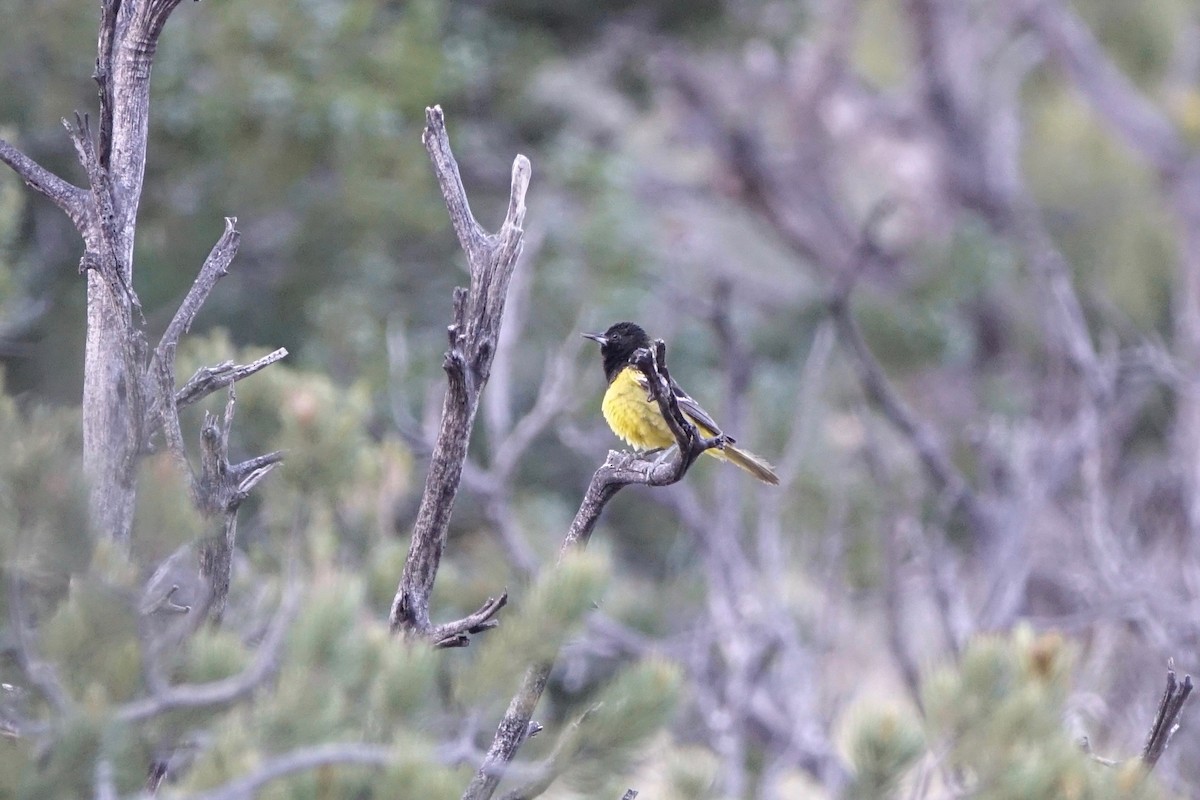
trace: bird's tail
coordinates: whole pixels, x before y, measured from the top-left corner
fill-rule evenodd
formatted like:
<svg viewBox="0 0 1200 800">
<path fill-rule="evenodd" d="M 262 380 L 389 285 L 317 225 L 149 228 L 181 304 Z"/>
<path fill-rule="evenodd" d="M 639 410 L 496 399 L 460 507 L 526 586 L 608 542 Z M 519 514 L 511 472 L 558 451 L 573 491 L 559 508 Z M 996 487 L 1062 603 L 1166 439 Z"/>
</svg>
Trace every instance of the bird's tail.
<svg viewBox="0 0 1200 800">
<path fill-rule="evenodd" d="M 780 481 L 771 464 L 761 457 L 747 450 L 738 447 L 732 444 L 727 444 L 722 448 L 713 448 L 705 451 L 718 458 L 729 461 L 746 471 L 759 480 L 770 485 L 778 485 Z"/>
</svg>

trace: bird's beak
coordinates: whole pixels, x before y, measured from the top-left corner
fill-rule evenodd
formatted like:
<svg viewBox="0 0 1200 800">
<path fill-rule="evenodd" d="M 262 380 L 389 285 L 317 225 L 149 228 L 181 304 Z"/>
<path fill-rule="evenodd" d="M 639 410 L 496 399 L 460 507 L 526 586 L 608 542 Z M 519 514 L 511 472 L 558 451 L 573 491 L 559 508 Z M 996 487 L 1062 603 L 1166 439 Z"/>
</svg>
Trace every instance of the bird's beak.
<svg viewBox="0 0 1200 800">
<path fill-rule="evenodd" d="M 602 346 L 607 345 L 608 339 L 603 334 L 584 332 L 580 334 L 585 338 L 598 342 Z"/>
</svg>

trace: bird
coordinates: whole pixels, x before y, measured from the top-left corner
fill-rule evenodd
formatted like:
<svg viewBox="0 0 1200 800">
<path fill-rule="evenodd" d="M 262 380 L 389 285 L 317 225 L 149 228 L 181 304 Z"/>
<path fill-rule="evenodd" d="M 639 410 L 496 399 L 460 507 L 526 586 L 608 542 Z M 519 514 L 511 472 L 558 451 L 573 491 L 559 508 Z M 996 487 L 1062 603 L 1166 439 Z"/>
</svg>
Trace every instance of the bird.
<svg viewBox="0 0 1200 800">
<path fill-rule="evenodd" d="M 635 323 L 626 321 L 613 324 L 603 333 L 582 333 L 584 337 L 599 343 L 605 376 L 608 384 L 602 403 L 602 413 L 613 433 L 635 449 L 642 452 L 660 450 L 676 444 L 675 438 L 657 403 L 649 394 L 645 374 L 630 361 L 638 349 L 651 347 L 651 341 L 644 329 Z M 764 483 L 778 486 L 779 478 L 771 464 L 761 457 L 734 444 L 731 437 L 723 445 L 705 450 L 707 454 L 733 463 Z M 681 411 L 705 438 L 723 436 L 722 431 L 712 417 L 671 378 L 671 388 Z"/>
</svg>

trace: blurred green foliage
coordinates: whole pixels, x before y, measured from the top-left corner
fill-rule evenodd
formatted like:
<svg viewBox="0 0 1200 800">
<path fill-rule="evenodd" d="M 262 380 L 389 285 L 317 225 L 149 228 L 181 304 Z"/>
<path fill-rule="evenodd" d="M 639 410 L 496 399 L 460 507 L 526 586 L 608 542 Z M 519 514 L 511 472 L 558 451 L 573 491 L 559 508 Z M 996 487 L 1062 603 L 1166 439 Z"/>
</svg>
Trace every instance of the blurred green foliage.
<svg viewBox="0 0 1200 800">
<path fill-rule="evenodd" d="M 845 796 L 859 800 L 905 796 L 912 792 L 940 794 L 942 790 L 983 800 L 1036 800 L 1040 798 L 1153 798 L 1166 797 L 1136 759 L 1114 764 L 1100 763 L 1067 735 L 1063 723 L 1073 661 L 1070 644 L 1058 633 L 1035 634 L 1029 627 L 1020 627 L 1008 636 L 981 636 L 970 642 L 958 663 L 940 667 L 927 674 L 922 686 L 923 720 L 911 710 L 873 708 L 857 716 L 850 729 L 850 753 L 855 773 Z"/>
<path fill-rule="evenodd" d="M 860 800 L 891 797 L 908 769 L 925 751 L 924 737 L 917 721 L 906 714 L 894 711 L 873 710 L 856 722 L 851 747 L 851 757 L 856 772 L 846 796 Z"/>
<path fill-rule="evenodd" d="M 1163 796 L 1136 759 L 1112 767 L 1093 760 L 1063 729 L 1062 720 L 1070 683 L 1071 647 L 1058 633 L 1034 634 L 1030 628 L 1020 627 L 1009 636 L 982 637 L 971 643 L 958 666 L 940 669 L 925 681 L 923 696 L 931 736 L 948 748 L 947 767 L 959 776 L 973 797 L 999 800 L 1077 797 L 1082 798 L 1151 798 Z"/>
</svg>

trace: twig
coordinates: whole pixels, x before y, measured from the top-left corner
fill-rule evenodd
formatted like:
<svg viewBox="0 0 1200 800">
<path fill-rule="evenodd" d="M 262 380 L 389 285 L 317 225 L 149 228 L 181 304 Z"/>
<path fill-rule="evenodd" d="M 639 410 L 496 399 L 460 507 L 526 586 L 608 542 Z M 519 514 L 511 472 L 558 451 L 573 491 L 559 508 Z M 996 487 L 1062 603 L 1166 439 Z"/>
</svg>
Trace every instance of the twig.
<svg viewBox="0 0 1200 800">
<path fill-rule="evenodd" d="M 283 359 L 289 354 L 287 348 L 279 348 L 249 364 L 236 364 L 231 361 L 226 361 L 211 367 L 202 367 L 174 394 L 178 407 L 182 408 L 192 404 L 223 388 L 243 379 Z"/>
<path fill-rule="evenodd" d="M 702 437 L 680 410 L 671 385 L 666 362 L 666 348 L 662 340 L 656 340 L 653 351 L 642 349 L 636 351 L 631 361 L 646 377 L 648 392 L 669 424 L 677 444 L 666 459 L 649 461 L 629 452 L 610 451 L 606 460 L 594 474 L 560 549 L 559 561 L 573 551 L 585 549 L 604 508 L 620 489 L 629 485 L 665 486 L 678 482 L 704 450 L 723 445 L 727 438 L 722 435 L 709 438 Z M 499 726 L 487 754 L 463 796 L 463 800 L 490 800 L 508 766 L 527 737 L 533 712 L 546 686 L 553 664 L 552 660 L 530 665 Z"/>
<path fill-rule="evenodd" d="M 9 142 L 0 138 L 0 161 L 8 165 L 26 184 L 52 201 L 68 216 L 81 234 L 88 229 L 88 195 L 87 191 L 64 180 L 40 165 Z"/>
<path fill-rule="evenodd" d="M 183 800 L 252 800 L 257 797 L 260 789 L 268 783 L 288 775 L 330 765 L 355 765 L 385 767 L 397 761 L 397 752 L 389 747 L 356 743 L 329 743 L 297 749 L 267 761 L 251 773 L 210 791 L 186 796 Z"/>
<path fill-rule="evenodd" d="M 226 217 L 224 231 L 207 256 L 198 275 L 164 333 L 155 352 L 155 358 L 162 359 L 173 353 L 184 333 L 188 332 L 196 316 L 218 281 L 228 273 L 228 269 L 238 251 L 240 242 L 240 232 L 235 229 L 237 217 Z"/>
<path fill-rule="evenodd" d="M 389 617 L 392 631 L 412 637 L 466 643 L 457 637 L 478 626 L 474 616 L 436 627 L 430 622 L 429 600 L 445 545 L 451 513 L 460 483 L 480 394 L 487 381 L 502 320 L 507 289 L 522 249 L 525 202 L 531 171 L 529 160 L 519 154 L 514 160 L 508 212 L 498 233 L 487 234 L 471 214 L 457 165 L 452 154 L 441 107 L 426 109 L 426 125 L 422 138 L 431 159 L 452 223 L 470 265 L 470 287 L 455 290 L 453 321 L 448 330 L 449 347 L 443 362 L 448 381 L 439 432 L 436 440 L 404 570 L 396 590 Z"/>
<path fill-rule="evenodd" d="M 1177 680 L 1172 664 L 1167 671 L 1167 684 L 1141 756 L 1142 762 L 1146 765 L 1147 771 L 1153 770 L 1165 750 L 1172 736 L 1179 729 L 1179 721 L 1183 708 L 1193 689 L 1193 683 L 1190 675 L 1185 675 L 1181 684 Z"/>
<path fill-rule="evenodd" d="M 469 642 L 468 634 L 475 634 L 495 627 L 500 623 L 493 618 L 507 603 L 508 595 L 506 590 L 495 598 L 489 597 L 477 611 L 467 617 L 454 622 L 435 626 L 429 636 L 436 648 L 447 648 L 468 646 Z"/>
</svg>

